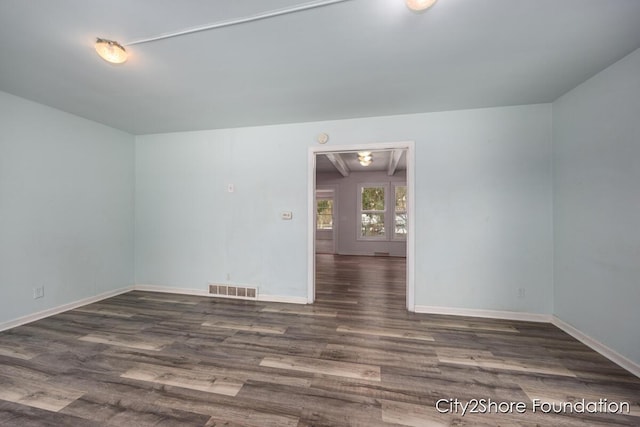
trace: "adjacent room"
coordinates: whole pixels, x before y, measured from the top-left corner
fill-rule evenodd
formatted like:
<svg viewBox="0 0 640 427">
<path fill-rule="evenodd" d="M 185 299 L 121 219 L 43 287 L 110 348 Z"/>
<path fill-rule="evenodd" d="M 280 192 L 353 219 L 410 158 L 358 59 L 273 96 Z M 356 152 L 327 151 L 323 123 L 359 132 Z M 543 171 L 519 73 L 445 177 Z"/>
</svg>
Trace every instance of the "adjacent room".
<svg viewBox="0 0 640 427">
<path fill-rule="evenodd" d="M 287 0 L 153 1 L 0 0 L 0 426 L 351 426 L 447 426 L 451 425 L 634 426 L 640 425 L 640 25 L 640 0 Z"/>
</svg>

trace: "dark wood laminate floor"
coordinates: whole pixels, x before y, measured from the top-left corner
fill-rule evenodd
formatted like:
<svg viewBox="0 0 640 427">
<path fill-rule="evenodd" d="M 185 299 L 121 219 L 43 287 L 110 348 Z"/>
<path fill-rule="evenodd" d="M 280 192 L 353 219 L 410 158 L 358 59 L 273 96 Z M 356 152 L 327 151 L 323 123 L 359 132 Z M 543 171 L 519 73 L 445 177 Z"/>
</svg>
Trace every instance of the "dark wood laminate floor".
<svg viewBox="0 0 640 427">
<path fill-rule="evenodd" d="M 404 309 L 405 259 L 318 255 L 317 304 L 304 306 L 142 292 L 131 292 L 0 333 L 0 425 L 31 426 L 340 426 L 344 425 L 463 426 L 555 426 L 640 425 L 640 380 L 551 325 L 545 324 L 407 313 Z M 629 402 L 631 414 L 548 414 L 532 411 L 532 399 L 550 402 L 604 399 Z M 463 403 L 486 398 L 498 402 L 527 402 L 526 413 L 484 414 L 439 413 L 434 406 L 439 399 L 457 399 Z"/>
</svg>

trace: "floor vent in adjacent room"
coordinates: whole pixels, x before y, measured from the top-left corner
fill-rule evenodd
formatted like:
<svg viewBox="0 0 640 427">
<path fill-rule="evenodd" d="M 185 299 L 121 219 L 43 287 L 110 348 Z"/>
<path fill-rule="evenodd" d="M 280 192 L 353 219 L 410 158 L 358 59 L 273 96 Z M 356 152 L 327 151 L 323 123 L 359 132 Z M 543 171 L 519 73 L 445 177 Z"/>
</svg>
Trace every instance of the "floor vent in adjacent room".
<svg viewBox="0 0 640 427">
<path fill-rule="evenodd" d="M 258 292 L 257 287 L 252 287 L 229 285 L 209 284 L 209 294 L 212 296 L 230 298 L 246 299 L 253 300 L 257 300 Z"/>
</svg>

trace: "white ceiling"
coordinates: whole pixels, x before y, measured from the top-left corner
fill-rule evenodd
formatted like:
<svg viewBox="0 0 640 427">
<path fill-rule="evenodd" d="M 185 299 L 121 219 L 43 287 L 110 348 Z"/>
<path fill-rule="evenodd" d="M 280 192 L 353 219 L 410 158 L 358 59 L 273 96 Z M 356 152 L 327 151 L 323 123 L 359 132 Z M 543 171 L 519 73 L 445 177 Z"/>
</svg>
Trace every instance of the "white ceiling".
<svg viewBox="0 0 640 427">
<path fill-rule="evenodd" d="M 423 15 L 409 12 L 402 0 L 352 0 L 295 14 L 130 47 L 131 59 L 120 67 L 104 63 L 92 49 L 97 36 L 124 42 L 307 2 L 303 0 L 114 0 L 101 2 L 81 0 L 0 0 L 0 90 L 48 105 L 136 134 L 219 128 L 549 102 L 640 46 L 640 0 L 441 0 Z"/>
</svg>

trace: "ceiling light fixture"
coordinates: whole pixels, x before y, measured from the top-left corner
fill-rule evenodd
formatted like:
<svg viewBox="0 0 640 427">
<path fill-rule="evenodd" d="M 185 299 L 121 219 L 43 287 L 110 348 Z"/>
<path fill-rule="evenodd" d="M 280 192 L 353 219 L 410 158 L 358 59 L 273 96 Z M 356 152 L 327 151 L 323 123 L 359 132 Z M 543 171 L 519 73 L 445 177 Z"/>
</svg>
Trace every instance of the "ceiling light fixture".
<svg viewBox="0 0 640 427">
<path fill-rule="evenodd" d="M 422 12 L 428 9 L 434 5 L 435 4 L 437 0 L 406 0 L 406 4 L 408 8 L 415 12 Z"/>
<path fill-rule="evenodd" d="M 371 152 L 367 151 L 362 151 L 364 152 L 358 152 L 358 160 L 361 165 L 365 167 L 369 166 L 372 162 L 372 156 Z"/>
<path fill-rule="evenodd" d="M 110 63 L 116 64 L 120 64 L 126 62 L 128 55 L 124 47 L 115 41 L 99 38 L 97 38 L 95 45 L 96 51 L 101 58 Z"/>
</svg>

